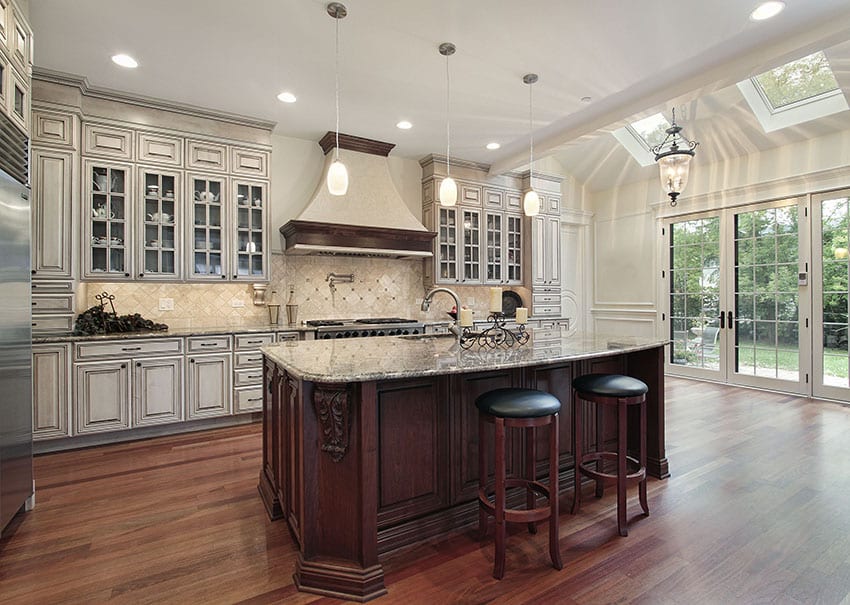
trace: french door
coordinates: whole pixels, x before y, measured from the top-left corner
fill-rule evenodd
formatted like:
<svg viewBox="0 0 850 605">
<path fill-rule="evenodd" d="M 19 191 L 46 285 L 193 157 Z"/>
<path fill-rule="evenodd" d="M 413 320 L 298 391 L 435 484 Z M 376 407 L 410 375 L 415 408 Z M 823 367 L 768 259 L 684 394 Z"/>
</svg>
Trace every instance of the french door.
<svg viewBox="0 0 850 605">
<path fill-rule="evenodd" d="M 807 320 L 809 308 L 806 252 L 809 246 L 805 200 L 791 199 L 670 220 L 665 226 L 669 273 L 666 277 L 670 336 L 674 344 L 668 356 L 667 371 L 672 374 L 712 379 L 737 384 L 801 393 L 808 392 L 811 352 Z"/>
</svg>

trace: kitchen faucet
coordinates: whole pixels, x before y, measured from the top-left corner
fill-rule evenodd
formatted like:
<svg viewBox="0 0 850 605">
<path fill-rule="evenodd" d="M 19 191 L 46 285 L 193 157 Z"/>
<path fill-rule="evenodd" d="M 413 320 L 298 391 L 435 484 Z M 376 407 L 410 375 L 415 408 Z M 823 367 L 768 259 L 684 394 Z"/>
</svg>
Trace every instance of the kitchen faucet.
<svg viewBox="0 0 850 605">
<path fill-rule="evenodd" d="M 434 294 L 438 292 L 443 292 L 451 296 L 455 303 L 456 318 L 454 324 L 449 328 L 452 333 L 456 335 L 459 344 L 461 340 L 463 331 L 460 327 L 459 322 L 461 307 L 460 300 L 457 294 L 453 291 L 444 287 L 434 287 L 426 294 L 421 304 L 421 311 L 426 312 L 430 309 L 430 305 Z"/>
<path fill-rule="evenodd" d="M 326 276 L 326 281 L 329 282 L 329 287 L 332 293 L 335 293 L 336 289 L 335 283 L 354 283 L 354 274 L 336 274 L 332 272 Z"/>
</svg>

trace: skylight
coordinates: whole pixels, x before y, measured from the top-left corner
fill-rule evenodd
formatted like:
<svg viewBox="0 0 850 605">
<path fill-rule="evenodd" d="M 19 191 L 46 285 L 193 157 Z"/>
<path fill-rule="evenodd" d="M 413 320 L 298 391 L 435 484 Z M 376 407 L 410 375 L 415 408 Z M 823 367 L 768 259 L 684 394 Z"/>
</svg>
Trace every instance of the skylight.
<svg viewBox="0 0 850 605">
<path fill-rule="evenodd" d="M 808 101 L 837 90 L 839 86 L 824 53 L 820 51 L 761 74 L 752 79 L 766 99 L 774 112 L 781 109 L 802 101 Z"/>
<path fill-rule="evenodd" d="M 654 155 L 650 152 L 650 148 L 661 143 L 666 136 L 666 129 L 670 127 L 670 123 L 660 112 L 618 129 L 612 132 L 623 147 L 638 161 L 641 166 L 649 166 L 655 162 Z"/>
<path fill-rule="evenodd" d="M 848 103 L 830 67 L 826 54 L 820 51 L 813 54 L 791 62 L 738 83 L 738 87 L 764 130 L 768 133 L 840 112 L 848 109 Z"/>
</svg>

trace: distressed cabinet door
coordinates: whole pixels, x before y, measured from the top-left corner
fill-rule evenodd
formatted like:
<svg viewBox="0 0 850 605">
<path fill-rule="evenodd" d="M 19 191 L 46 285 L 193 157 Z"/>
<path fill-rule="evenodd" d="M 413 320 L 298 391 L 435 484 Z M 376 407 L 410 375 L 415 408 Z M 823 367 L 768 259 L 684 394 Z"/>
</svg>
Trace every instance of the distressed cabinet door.
<svg viewBox="0 0 850 605">
<path fill-rule="evenodd" d="M 183 365 L 182 357 L 142 359 L 134 361 L 133 402 L 133 424 L 137 426 L 182 421 Z"/>
<path fill-rule="evenodd" d="M 188 359 L 187 396 L 187 419 L 227 415 L 231 413 L 232 392 L 231 387 L 231 353 L 223 354 L 193 356 Z"/>
<path fill-rule="evenodd" d="M 33 439 L 37 440 L 70 436 L 70 413 L 70 345 L 37 345 L 33 347 Z"/>
<path fill-rule="evenodd" d="M 129 428 L 129 415 L 130 389 L 128 361 L 81 363 L 75 365 L 75 389 L 74 410 L 76 433 L 81 434 L 117 430 Z"/>
<path fill-rule="evenodd" d="M 72 210 L 76 205 L 78 186 L 73 152 L 33 148 L 31 161 L 33 190 L 32 217 L 32 275 L 39 277 L 73 279 L 73 227 Z"/>
</svg>

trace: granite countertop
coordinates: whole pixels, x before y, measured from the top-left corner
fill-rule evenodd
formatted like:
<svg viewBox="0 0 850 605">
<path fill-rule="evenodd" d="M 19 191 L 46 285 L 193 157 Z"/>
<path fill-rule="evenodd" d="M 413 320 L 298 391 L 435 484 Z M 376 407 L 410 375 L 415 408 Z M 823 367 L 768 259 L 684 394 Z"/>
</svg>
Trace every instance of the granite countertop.
<svg viewBox="0 0 850 605">
<path fill-rule="evenodd" d="M 564 335 L 559 332 L 553 336 L 551 331 L 541 332 L 537 339 L 532 330 L 532 338 L 528 344 L 505 349 L 482 349 L 475 345 L 469 350 L 459 349 L 455 335 L 405 337 L 395 336 L 336 340 L 296 341 L 265 346 L 260 349 L 269 358 L 292 375 L 308 381 L 334 383 L 394 379 L 519 367 L 617 354 L 653 348 L 666 344 L 669 339 L 618 336 L 602 334 L 582 334 Z"/>
<path fill-rule="evenodd" d="M 316 328 L 300 326 L 290 327 L 283 325 L 265 323 L 261 324 L 252 323 L 212 326 L 179 327 L 161 331 L 122 332 L 98 335 L 74 335 L 66 333 L 32 335 L 32 344 L 43 344 L 86 341 L 161 338 L 193 336 L 204 336 L 220 334 L 312 331 Z"/>
</svg>

